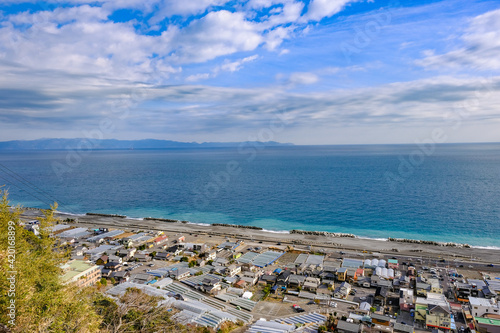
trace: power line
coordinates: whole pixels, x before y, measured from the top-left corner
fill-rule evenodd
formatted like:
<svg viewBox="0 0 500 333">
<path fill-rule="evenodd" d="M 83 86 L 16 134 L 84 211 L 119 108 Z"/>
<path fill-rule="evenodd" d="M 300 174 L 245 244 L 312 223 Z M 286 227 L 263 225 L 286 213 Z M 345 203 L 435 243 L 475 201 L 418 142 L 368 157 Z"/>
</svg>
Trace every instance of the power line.
<svg viewBox="0 0 500 333">
<path fill-rule="evenodd" d="M 12 185 L 22 190 L 27 192 L 28 194 L 36 199 L 41 202 L 49 206 L 52 205 L 46 202 L 42 199 L 38 197 L 32 193 L 28 191 L 27 191 L 23 188 L 15 184 L 10 182 L 9 180 L 4 177 L 0 175 L 0 178 L 4 179 L 7 183 L 8 184 Z"/>
<path fill-rule="evenodd" d="M 26 185 L 27 186 L 33 189 L 48 199 L 52 201 L 57 201 L 55 202 L 61 203 L 62 207 L 67 205 L 63 202 L 58 200 L 50 194 L 41 189 L 32 183 L 22 176 L 18 174 L 14 171 L 5 166 L 4 164 L 0 163 L 0 168 L 3 168 L 2 167 L 7 170 L 13 175 L 10 176 L 14 178 L 19 181 L 20 181 Z"/>
<path fill-rule="evenodd" d="M 4 175 L 0 177 L 5 180 L 12 185 L 26 192 L 31 196 L 35 198 L 41 202 L 50 206 L 55 202 L 60 202 L 49 194 L 45 195 L 44 192 L 34 185 L 31 186 L 29 181 L 22 181 L 23 177 L 21 176 L 16 177 L 16 173 L 7 168 L 6 169 L 10 170 L 14 175 L 14 176 L 8 173 L 4 170 L 0 168 L 0 171 L 3 171 Z M 60 206 L 66 208 L 70 213 L 71 211 L 67 205 L 61 202 Z M 10 179 L 4 176 L 10 177 L 22 184 L 21 185 L 17 184 Z M 38 194 L 46 199 L 41 199 Z M 49 200 L 49 202 L 45 201 L 46 200 Z M 32 193 L 33 192 L 38 195 Z"/>
</svg>

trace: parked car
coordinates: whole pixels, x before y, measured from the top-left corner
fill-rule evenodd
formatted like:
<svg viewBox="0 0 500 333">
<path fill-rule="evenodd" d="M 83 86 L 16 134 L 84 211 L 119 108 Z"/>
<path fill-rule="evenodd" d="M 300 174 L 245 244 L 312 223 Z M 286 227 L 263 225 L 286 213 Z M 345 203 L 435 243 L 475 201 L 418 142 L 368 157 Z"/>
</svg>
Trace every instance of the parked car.
<svg viewBox="0 0 500 333">
<path fill-rule="evenodd" d="M 300 305 L 295 304 L 292 306 L 295 311 L 301 313 L 299 312 L 304 312 L 306 311 L 299 306 Z"/>
</svg>

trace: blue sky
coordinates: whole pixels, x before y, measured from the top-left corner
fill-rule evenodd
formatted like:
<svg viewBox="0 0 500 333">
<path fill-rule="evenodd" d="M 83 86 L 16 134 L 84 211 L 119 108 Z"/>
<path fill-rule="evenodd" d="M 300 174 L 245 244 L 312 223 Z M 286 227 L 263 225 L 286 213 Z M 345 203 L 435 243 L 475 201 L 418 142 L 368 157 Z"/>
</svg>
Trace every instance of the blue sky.
<svg viewBox="0 0 500 333">
<path fill-rule="evenodd" d="M 220 141 L 271 140 L 301 144 L 405 143 L 432 139 L 432 132 L 439 128 L 446 133 L 446 142 L 500 141 L 500 56 L 500 2 L 496 1 L 258 0 L 239 1 L 213 0 L 177 1 L 173 0 L 33 1 L 3 0 L 0 8 L 0 140 L 33 139 L 45 137 L 83 137 L 91 135 L 104 138 L 133 139 L 152 138 L 185 141 Z"/>
</svg>

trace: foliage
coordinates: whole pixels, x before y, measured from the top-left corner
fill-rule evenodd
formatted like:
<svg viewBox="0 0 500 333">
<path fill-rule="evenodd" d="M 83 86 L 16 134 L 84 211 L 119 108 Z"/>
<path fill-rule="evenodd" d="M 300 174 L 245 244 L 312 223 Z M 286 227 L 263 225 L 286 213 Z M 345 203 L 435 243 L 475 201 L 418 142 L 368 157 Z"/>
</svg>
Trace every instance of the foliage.
<svg viewBox="0 0 500 333">
<path fill-rule="evenodd" d="M 102 286 L 107 286 L 107 282 L 106 278 L 101 278 L 100 283 Z"/>
<path fill-rule="evenodd" d="M 318 327 L 318 333 L 322 333 L 327 332 L 327 327 L 323 325 L 322 325 Z"/>
<path fill-rule="evenodd" d="M 159 306 L 160 297 L 151 296 L 146 294 L 139 289 L 133 288 L 129 288 L 124 295 L 119 298 L 118 301 L 100 294 L 95 297 L 94 301 L 95 307 L 103 319 L 101 326 L 101 332 L 125 333 L 138 332 L 148 333 L 159 332 L 176 332 L 180 333 L 197 332 L 204 332 L 203 328 L 189 328 L 177 323 L 171 319 L 171 310 L 163 306 Z"/>
<path fill-rule="evenodd" d="M 188 265 L 189 268 L 191 268 L 195 266 L 196 266 L 197 262 L 194 260 L 192 261 L 190 261 Z"/>
<path fill-rule="evenodd" d="M 64 285 L 61 279 L 62 271 L 61 264 L 67 261 L 69 253 L 67 249 L 59 246 L 56 238 L 51 237 L 51 226 L 58 221 L 54 216 L 54 212 L 57 208 L 57 203 L 48 210 L 43 211 L 43 217 L 38 219 L 41 235 L 37 236 L 20 225 L 21 208 L 17 207 L 10 207 L 6 190 L 0 192 L 0 308 L 6 310 L 12 299 L 16 299 L 15 326 L 9 325 L 9 311 L 0 311 L 0 330 L 15 333 L 36 332 L 107 333 L 155 332 L 198 333 L 204 332 L 213 333 L 212 329 L 201 327 L 187 327 L 173 321 L 171 309 L 159 305 L 160 298 L 147 295 L 137 289 L 130 289 L 119 299 L 115 300 L 100 293 L 98 288 L 93 287 L 81 288 L 72 283 Z M 9 252 L 9 226 L 15 245 L 15 262 Z M 9 279 L 13 273 L 15 277 L 15 296 L 9 296 L 10 283 Z M 221 328 L 225 332 L 230 332 L 226 328 L 234 325 L 228 324 Z M 101 279 L 98 285 L 106 285 L 106 279 Z"/>
<path fill-rule="evenodd" d="M 267 284 L 263 289 L 264 294 L 262 298 L 262 300 L 265 300 L 269 295 L 271 291 L 271 285 Z"/>
<path fill-rule="evenodd" d="M 19 224 L 19 217 L 22 212 L 19 207 L 9 208 L 8 193 L 2 190 L 0 202 L 0 286 L 1 290 L 0 301 L 0 307 L 5 310 L 11 299 L 15 299 L 16 311 L 15 326 L 7 325 L 9 318 L 6 311 L 0 312 L 0 323 L 5 324 L 14 332 L 94 332 L 98 330 L 99 319 L 92 307 L 90 299 L 93 292 L 89 289 L 79 289 L 73 284 L 64 285 L 60 278 L 62 271 L 59 265 L 66 261 L 68 253 L 57 246 L 56 239 L 50 237 L 51 227 L 56 221 L 54 210 L 58 209 L 56 204 L 48 210 L 43 211 L 43 217 L 38 219 L 40 233 L 38 237 Z M 10 225 L 15 233 L 15 261 L 9 262 L 8 249 L 8 229 Z M 7 278 L 15 275 L 15 297 L 9 297 L 8 293 L 9 287 Z"/>
<path fill-rule="evenodd" d="M 182 262 L 188 262 L 189 260 L 189 258 L 185 256 L 184 256 L 179 260 Z"/>
</svg>

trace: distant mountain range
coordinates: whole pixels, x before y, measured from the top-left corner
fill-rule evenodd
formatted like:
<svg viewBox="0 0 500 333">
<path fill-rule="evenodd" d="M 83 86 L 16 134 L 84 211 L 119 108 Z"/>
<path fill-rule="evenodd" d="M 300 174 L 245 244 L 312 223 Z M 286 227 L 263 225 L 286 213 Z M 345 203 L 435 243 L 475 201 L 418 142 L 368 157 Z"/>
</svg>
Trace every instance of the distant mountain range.
<svg viewBox="0 0 500 333">
<path fill-rule="evenodd" d="M 206 142 L 202 143 L 190 142 L 180 142 L 168 140 L 157 140 L 153 139 L 135 140 L 123 140 L 107 139 L 92 141 L 88 139 L 80 138 L 74 139 L 55 139 L 21 140 L 0 142 L 0 150 L 60 150 L 83 149 L 87 150 L 92 149 L 122 149 L 126 150 L 135 149 L 154 149 L 177 148 L 201 148 L 224 147 L 237 147 L 243 144 L 248 146 L 253 145 L 278 146 L 294 146 L 290 143 L 281 143 L 272 141 L 264 142 Z"/>
</svg>

